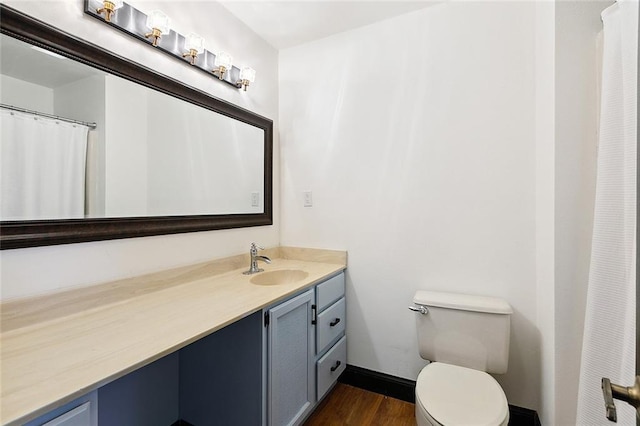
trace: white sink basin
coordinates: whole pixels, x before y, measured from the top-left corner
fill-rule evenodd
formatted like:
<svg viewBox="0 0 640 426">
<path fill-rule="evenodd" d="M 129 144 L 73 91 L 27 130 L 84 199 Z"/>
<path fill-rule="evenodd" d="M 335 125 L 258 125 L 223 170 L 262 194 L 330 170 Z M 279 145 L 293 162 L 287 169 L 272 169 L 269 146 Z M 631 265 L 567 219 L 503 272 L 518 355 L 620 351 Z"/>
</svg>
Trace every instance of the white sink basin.
<svg viewBox="0 0 640 426">
<path fill-rule="evenodd" d="M 308 272 L 297 270 L 288 269 L 286 270 L 278 270 L 263 272 L 253 276 L 250 280 L 251 284 L 262 285 L 277 285 L 293 283 L 307 278 Z"/>
</svg>

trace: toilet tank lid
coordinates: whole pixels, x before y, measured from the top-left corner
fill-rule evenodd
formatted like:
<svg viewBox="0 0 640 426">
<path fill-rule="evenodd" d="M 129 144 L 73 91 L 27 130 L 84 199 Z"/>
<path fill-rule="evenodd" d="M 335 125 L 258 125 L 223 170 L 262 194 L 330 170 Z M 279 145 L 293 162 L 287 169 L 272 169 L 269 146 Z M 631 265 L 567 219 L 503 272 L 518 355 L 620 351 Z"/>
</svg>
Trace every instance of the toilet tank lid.
<svg viewBox="0 0 640 426">
<path fill-rule="evenodd" d="M 415 293 L 413 301 L 416 304 L 428 306 L 470 311 L 500 314 L 512 314 L 513 310 L 507 301 L 494 297 L 471 295 L 453 293 L 429 291 L 420 290 Z"/>
</svg>

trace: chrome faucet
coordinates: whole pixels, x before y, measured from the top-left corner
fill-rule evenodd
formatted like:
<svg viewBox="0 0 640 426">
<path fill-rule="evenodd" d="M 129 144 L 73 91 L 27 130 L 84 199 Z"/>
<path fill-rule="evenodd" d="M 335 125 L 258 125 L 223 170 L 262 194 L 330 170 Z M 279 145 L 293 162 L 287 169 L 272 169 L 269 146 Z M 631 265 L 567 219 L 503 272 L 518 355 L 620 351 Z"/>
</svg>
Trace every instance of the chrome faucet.
<svg viewBox="0 0 640 426">
<path fill-rule="evenodd" d="M 265 249 L 259 246 L 255 243 L 251 243 L 250 252 L 251 259 L 250 264 L 250 269 L 242 273 L 246 275 L 254 274 L 265 270 L 261 268 L 258 268 L 257 261 L 259 260 L 263 261 L 268 264 L 271 264 L 271 259 L 265 256 L 258 255 L 258 249 L 263 250 Z"/>
</svg>

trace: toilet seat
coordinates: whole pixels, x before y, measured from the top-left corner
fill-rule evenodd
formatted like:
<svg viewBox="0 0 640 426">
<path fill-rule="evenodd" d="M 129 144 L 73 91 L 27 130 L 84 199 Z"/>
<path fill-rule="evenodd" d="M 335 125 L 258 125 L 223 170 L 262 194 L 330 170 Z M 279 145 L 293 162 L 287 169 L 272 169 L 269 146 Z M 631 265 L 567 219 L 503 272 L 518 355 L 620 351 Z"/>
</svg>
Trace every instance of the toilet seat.
<svg viewBox="0 0 640 426">
<path fill-rule="evenodd" d="M 492 426 L 507 425 L 509 418 L 508 404 L 505 394 L 496 380 L 485 372 L 439 362 L 433 362 L 426 366 L 419 374 L 416 385 L 416 412 L 419 425 L 421 414 L 426 424 L 431 424 L 451 426 L 459 425 Z"/>
</svg>

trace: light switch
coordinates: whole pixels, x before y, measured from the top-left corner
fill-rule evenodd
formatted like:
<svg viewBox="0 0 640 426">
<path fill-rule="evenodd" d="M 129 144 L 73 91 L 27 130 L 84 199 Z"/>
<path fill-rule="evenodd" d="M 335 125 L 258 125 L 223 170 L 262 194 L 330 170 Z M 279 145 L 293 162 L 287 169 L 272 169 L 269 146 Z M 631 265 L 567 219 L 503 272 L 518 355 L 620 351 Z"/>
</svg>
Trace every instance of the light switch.
<svg viewBox="0 0 640 426">
<path fill-rule="evenodd" d="M 310 191 L 305 191 L 303 192 L 304 198 L 304 207 L 312 207 L 313 203 L 312 196 L 312 192 Z"/>
<path fill-rule="evenodd" d="M 259 207 L 259 192 L 252 192 L 251 195 L 251 206 L 254 207 Z"/>
</svg>

